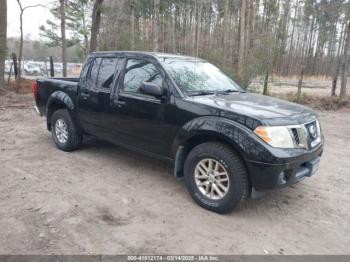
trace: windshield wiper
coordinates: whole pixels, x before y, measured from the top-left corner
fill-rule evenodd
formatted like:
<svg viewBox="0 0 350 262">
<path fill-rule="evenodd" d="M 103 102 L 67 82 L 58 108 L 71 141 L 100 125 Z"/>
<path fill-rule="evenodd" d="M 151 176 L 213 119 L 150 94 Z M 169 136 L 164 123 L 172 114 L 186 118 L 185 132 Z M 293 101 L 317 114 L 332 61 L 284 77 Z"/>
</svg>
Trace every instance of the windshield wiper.
<svg viewBox="0 0 350 262">
<path fill-rule="evenodd" d="M 229 89 L 225 89 L 227 90 L 209 90 L 193 91 L 189 91 L 190 94 L 188 95 L 193 96 L 210 95 L 215 94 L 213 95 L 222 94 L 226 94 L 235 92 L 244 93 L 245 93 L 245 91 L 239 90 Z"/>
<path fill-rule="evenodd" d="M 215 92 L 221 94 L 226 93 L 245 93 L 245 91 L 241 90 L 227 89 L 225 90 L 219 90 Z"/>
<path fill-rule="evenodd" d="M 193 91 L 189 92 L 190 94 L 190 96 L 194 96 L 209 95 L 216 94 L 216 92 L 214 91 Z"/>
</svg>

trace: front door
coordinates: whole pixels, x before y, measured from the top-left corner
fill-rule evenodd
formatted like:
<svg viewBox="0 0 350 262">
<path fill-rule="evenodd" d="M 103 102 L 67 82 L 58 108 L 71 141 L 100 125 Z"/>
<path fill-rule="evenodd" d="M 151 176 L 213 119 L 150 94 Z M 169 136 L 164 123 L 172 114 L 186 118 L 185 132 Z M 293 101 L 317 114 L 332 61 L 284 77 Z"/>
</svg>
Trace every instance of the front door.
<svg viewBox="0 0 350 262">
<path fill-rule="evenodd" d="M 164 79 L 164 73 L 153 63 L 146 59 L 128 59 L 125 62 L 124 72 L 119 81 L 119 87 L 117 97 L 118 98 L 113 107 L 110 108 L 110 128 L 116 142 L 120 143 L 132 148 L 164 156 L 168 154 L 171 142 L 170 139 L 173 127 L 171 123 L 166 119 L 166 115 L 173 110 L 173 105 L 166 99 L 161 99 L 140 93 L 140 87 L 143 82 L 150 82 L 167 88 Z"/>
</svg>

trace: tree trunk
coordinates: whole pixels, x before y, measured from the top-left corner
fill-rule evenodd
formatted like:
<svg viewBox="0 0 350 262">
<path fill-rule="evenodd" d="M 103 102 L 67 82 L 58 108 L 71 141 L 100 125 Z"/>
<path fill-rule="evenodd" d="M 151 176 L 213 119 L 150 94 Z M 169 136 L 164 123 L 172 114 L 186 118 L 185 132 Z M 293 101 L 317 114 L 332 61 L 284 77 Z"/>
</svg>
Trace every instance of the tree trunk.
<svg viewBox="0 0 350 262">
<path fill-rule="evenodd" d="M 224 23 L 223 21 L 224 27 L 222 35 L 223 56 L 222 62 L 222 66 L 225 70 L 226 66 L 227 56 L 227 52 L 229 52 L 228 43 L 229 22 L 229 2 L 230 1 L 226 0 L 224 2 Z"/>
<path fill-rule="evenodd" d="M 85 13 L 82 17 L 82 21 L 84 33 L 83 32 L 84 42 L 84 50 L 85 58 L 88 54 L 89 50 L 89 43 L 87 30 L 87 26 L 86 22 Z"/>
<path fill-rule="evenodd" d="M 309 40 L 308 53 L 306 59 L 307 59 L 305 63 L 307 71 L 308 72 L 305 72 L 310 74 L 310 61 L 313 55 L 314 48 L 314 44 L 315 28 L 315 17 L 313 17 L 311 21 L 311 24 L 309 34 Z"/>
<path fill-rule="evenodd" d="M 340 69 L 341 60 L 341 56 L 340 56 L 342 49 L 343 44 L 343 40 L 345 33 L 345 23 L 344 23 L 342 28 L 340 37 L 339 42 L 337 53 L 337 61 L 335 70 L 333 76 L 331 94 L 331 96 L 336 96 L 336 90 L 338 77 Z"/>
<path fill-rule="evenodd" d="M 103 0 L 95 0 L 94 7 L 93 5 L 92 18 L 91 32 L 90 47 L 90 53 L 96 51 L 97 47 L 97 39 L 100 27 L 101 19 L 101 7 L 103 3 Z"/>
<path fill-rule="evenodd" d="M 268 67 L 265 74 L 264 84 L 263 91 L 263 95 L 268 95 L 268 86 L 269 72 Z"/>
<path fill-rule="evenodd" d="M 17 93 L 19 92 L 21 76 L 22 74 L 22 65 L 23 47 L 23 15 L 24 11 L 21 5 L 19 0 L 18 1 L 21 10 L 20 15 L 20 39 L 18 57 L 18 72 L 16 77 L 15 86 L 15 92 Z"/>
<path fill-rule="evenodd" d="M 347 78 L 348 69 L 349 57 L 350 38 L 350 21 L 348 21 L 346 38 L 344 47 L 343 56 L 343 60 L 341 68 L 341 82 L 340 95 L 340 99 L 344 99 L 346 96 Z"/>
<path fill-rule="evenodd" d="M 307 49 L 308 35 L 308 30 L 304 30 L 303 42 L 301 52 L 301 62 L 300 77 L 298 83 L 297 97 L 297 101 L 300 102 L 301 98 L 302 88 L 302 84 L 305 71 L 305 66 L 307 54 Z M 308 28 L 309 24 L 309 20 L 308 18 L 304 24 L 305 29 L 306 28 Z"/>
<path fill-rule="evenodd" d="M 159 0 L 154 0 L 154 16 L 155 20 L 154 27 L 153 47 L 153 51 L 155 51 L 155 52 L 159 50 L 159 15 L 159 10 L 160 4 Z"/>
<path fill-rule="evenodd" d="M 7 0 L 0 0 L 0 89 L 1 91 L 4 87 L 4 79 L 5 63 L 7 47 Z"/>
<path fill-rule="evenodd" d="M 184 7 L 184 13 L 183 18 L 184 16 L 182 30 L 181 34 L 182 40 L 181 42 L 183 42 L 181 46 L 182 51 L 185 52 L 186 52 L 187 42 L 187 28 L 188 22 L 187 24 L 188 16 L 187 1 L 185 0 Z"/>
<path fill-rule="evenodd" d="M 333 66 L 333 62 L 335 57 L 336 57 L 335 53 L 336 39 L 338 24 L 338 16 L 336 19 L 336 22 L 334 22 L 334 25 L 333 25 L 331 37 L 328 44 L 329 44 L 329 48 L 330 58 L 329 60 L 327 69 L 323 72 L 323 74 L 327 74 L 327 72 L 332 72 Z"/>
<path fill-rule="evenodd" d="M 175 15 L 172 16 L 172 25 L 171 29 L 172 35 L 171 40 L 172 38 L 172 52 L 175 53 L 176 53 L 176 26 L 177 24 L 176 15 L 178 12 L 177 7 L 175 7 Z"/>
<path fill-rule="evenodd" d="M 244 75 L 245 57 L 244 58 L 245 52 L 245 22 L 246 4 L 246 0 L 242 0 L 241 2 L 240 15 L 240 31 L 239 50 L 238 68 L 238 72 L 239 78 L 241 81 L 244 79 Z"/>
<path fill-rule="evenodd" d="M 66 42 L 66 32 L 65 23 L 66 25 L 65 16 L 65 0 L 60 0 L 60 11 L 61 27 L 62 53 L 62 63 L 63 69 L 62 74 L 63 72 L 63 77 L 66 77 L 67 75 L 67 64 L 66 47 L 67 47 Z"/>
<path fill-rule="evenodd" d="M 11 63 L 11 64 L 8 76 L 7 83 L 8 87 L 10 85 L 10 81 L 12 73 L 13 65 L 13 63 Z M 0 89 L 1 91 L 1 87 Z"/>
<path fill-rule="evenodd" d="M 197 40 L 198 33 L 197 35 L 199 25 L 198 18 L 198 0 L 195 0 L 194 2 L 195 16 L 194 21 L 195 19 L 195 24 L 194 31 L 192 30 L 191 31 L 192 35 L 193 33 L 194 40 L 192 44 L 192 56 L 196 56 L 197 43 L 198 39 Z M 191 18 L 191 20 L 191 29 L 192 29 L 192 24 L 193 22 Z"/>
<path fill-rule="evenodd" d="M 305 69 L 304 65 L 301 66 L 300 77 L 298 83 L 297 97 L 297 101 L 300 102 L 301 98 L 302 82 L 303 82 L 304 72 L 304 67 Z"/>
<path fill-rule="evenodd" d="M 131 49 L 134 50 L 135 48 L 135 12 L 134 1 L 132 1 L 134 0 L 130 1 L 131 14 L 130 18 L 131 26 Z"/>
<path fill-rule="evenodd" d="M 11 55 L 13 63 L 14 71 L 15 78 L 17 78 L 18 74 L 18 69 L 17 60 L 18 62 L 17 58 L 16 53 L 12 53 L 12 55 Z"/>
<path fill-rule="evenodd" d="M 50 77 L 54 77 L 54 66 L 53 57 L 51 56 L 49 57 L 50 65 Z"/>
<path fill-rule="evenodd" d="M 246 15 L 245 24 L 246 22 L 245 29 L 245 34 L 244 55 L 244 60 L 247 60 L 248 58 L 249 45 L 250 45 L 252 30 L 251 24 L 252 22 L 252 18 L 251 16 L 253 8 L 253 1 L 251 0 L 247 0 L 246 3 Z M 245 79 L 246 81 L 246 76 Z"/>
<path fill-rule="evenodd" d="M 180 10 L 179 5 L 175 5 L 174 25 L 173 32 L 174 36 L 173 41 L 174 54 L 180 51 L 179 38 L 179 34 L 181 26 L 180 23 Z"/>
<path fill-rule="evenodd" d="M 199 55 L 199 51 L 201 31 L 201 26 L 200 28 L 202 17 L 202 1 L 200 1 L 199 5 L 197 2 L 197 8 L 198 8 L 197 12 L 196 23 L 196 27 L 195 44 L 195 56 L 198 57 Z"/>
<path fill-rule="evenodd" d="M 287 64 L 285 73 L 286 75 L 290 74 L 291 64 L 293 60 L 294 41 L 294 40 L 296 25 L 296 24 L 298 13 L 299 0 L 297 0 L 297 1 L 294 7 L 294 16 L 292 22 L 292 30 L 290 38 L 290 46 L 288 54 Z"/>
</svg>

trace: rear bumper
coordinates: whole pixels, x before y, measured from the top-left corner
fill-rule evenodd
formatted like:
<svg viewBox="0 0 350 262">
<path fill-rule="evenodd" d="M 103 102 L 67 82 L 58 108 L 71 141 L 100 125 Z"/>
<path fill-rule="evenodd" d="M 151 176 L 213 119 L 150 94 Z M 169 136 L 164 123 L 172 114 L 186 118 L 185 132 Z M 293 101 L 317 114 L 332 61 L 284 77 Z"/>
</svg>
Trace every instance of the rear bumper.
<svg viewBox="0 0 350 262">
<path fill-rule="evenodd" d="M 293 158 L 293 160 L 284 159 L 280 159 L 279 162 L 284 164 L 277 164 L 265 163 L 254 161 L 246 161 L 248 168 L 252 184 L 255 190 L 260 191 L 277 188 L 281 188 L 292 185 L 296 183 L 301 181 L 307 177 L 314 175 L 317 169 L 321 156 L 323 152 L 323 143 L 316 148 L 312 151 Z"/>
</svg>

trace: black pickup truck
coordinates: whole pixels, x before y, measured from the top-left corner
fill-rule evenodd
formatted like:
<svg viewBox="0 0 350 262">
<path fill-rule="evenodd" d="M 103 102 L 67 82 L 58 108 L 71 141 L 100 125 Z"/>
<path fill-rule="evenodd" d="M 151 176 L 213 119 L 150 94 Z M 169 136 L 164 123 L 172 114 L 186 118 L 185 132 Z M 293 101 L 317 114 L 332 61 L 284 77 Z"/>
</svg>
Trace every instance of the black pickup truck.
<svg viewBox="0 0 350 262">
<path fill-rule="evenodd" d="M 82 69 L 80 78 L 57 78 L 38 80 L 33 85 L 37 113 L 47 117 L 47 129 L 51 131 L 53 140 L 58 148 L 65 151 L 71 151 L 80 147 L 84 135 L 94 136 L 146 154 L 174 162 L 174 177 L 184 177 L 188 190 L 195 201 L 204 208 L 220 213 L 225 213 L 234 209 L 242 199 L 251 196 L 252 192 L 284 187 L 294 184 L 315 173 L 323 150 L 323 138 L 317 114 L 306 107 L 269 97 L 246 92 L 216 67 L 204 60 L 196 58 L 169 54 L 120 51 L 122 52 L 97 52 L 89 55 Z"/>
</svg>

